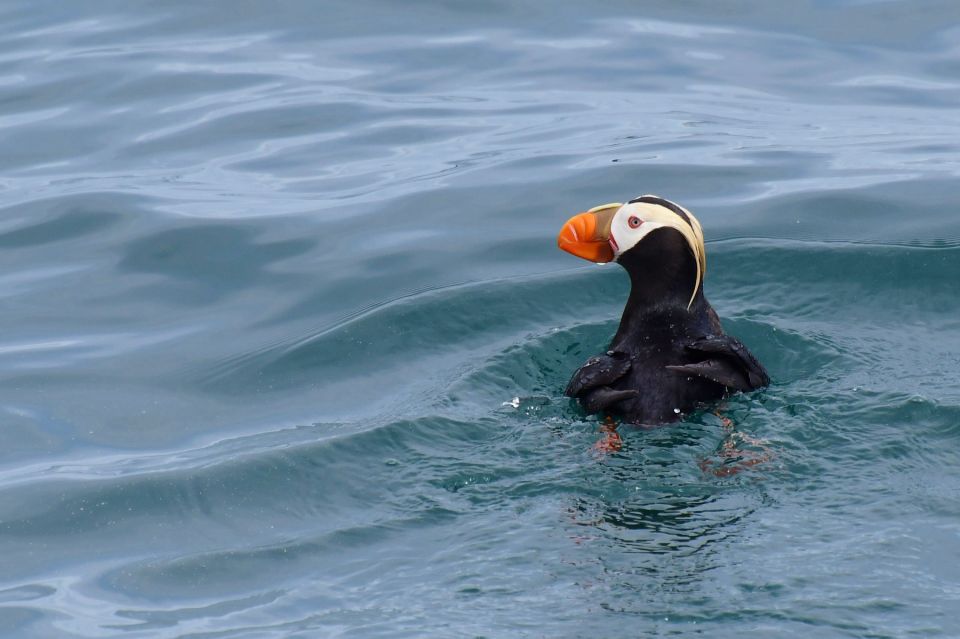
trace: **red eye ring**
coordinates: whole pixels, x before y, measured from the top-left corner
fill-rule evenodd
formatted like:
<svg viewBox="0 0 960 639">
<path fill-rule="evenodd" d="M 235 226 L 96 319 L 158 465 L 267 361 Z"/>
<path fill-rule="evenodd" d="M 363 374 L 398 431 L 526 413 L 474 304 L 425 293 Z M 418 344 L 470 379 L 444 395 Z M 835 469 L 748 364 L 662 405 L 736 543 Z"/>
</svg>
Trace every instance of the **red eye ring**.
<svg viewBox="0 0 960 639">
<path fill-rule="evenodd" d="M 628 219 L 628 226 L 632 229 L 638 228 L 642 225 L 643 221 L 639 217 L 635 216 L 630 216 Z"/>
</svg>

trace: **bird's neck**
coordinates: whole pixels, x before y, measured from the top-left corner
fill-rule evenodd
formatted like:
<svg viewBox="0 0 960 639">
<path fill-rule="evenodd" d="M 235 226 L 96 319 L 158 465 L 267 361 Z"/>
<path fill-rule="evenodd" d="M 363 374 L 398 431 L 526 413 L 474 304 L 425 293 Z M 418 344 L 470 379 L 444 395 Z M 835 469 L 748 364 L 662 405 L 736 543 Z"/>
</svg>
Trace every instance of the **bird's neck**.
<svg viewBox="0 0 960 639">
<path fill-rule="evenodd" d="M 652 342 L 661 343 L 668 338 L 689 333 L 705 315 L 707 304 L 697 277 L 697 263 L 683 236 L 671 229 L 656 229 L 641 244 L 622 253 L 618 260 L 631 279 L 631 292 L 623 312 L 620 325 L 610 349 L 633 352 Z M 698 289 L 691 302 L 694 286 Z"/>
<path fill-rule="evenodd" d="M 689 334 L 696 331 L 706 314 L 708 305 L 700 286 L 691 304 L 689 289 L 665 289 L 639 277 L 631 277 L 631 292 L 622 314 L 619 327 L 609 349 L 624 352 L 633 352 L 644 341 L 652 339 L 658 342 L 665 338 Z"/>
</svg>

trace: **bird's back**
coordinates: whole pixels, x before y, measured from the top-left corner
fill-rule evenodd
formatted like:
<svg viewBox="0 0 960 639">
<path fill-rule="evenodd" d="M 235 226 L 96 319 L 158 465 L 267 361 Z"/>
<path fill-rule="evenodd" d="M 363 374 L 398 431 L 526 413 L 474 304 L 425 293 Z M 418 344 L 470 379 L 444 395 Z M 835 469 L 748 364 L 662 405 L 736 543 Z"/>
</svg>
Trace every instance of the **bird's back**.
<svg viewBox="0 0 960 639">
<path fill-rule="evenodd" d="M 615 408 L 615 412 L 630 423 L 653 424 L 676 421 L 697 408 L 699 404 L 716 400 L 724 396 L 726 389 L 723 385 L 702 377 L 668 369 L 668 366 L 693 364 L 702 359 L 703 355 L 688 348 L 691 344 L 709 334 L 724 334 L 710 304 L 706 304 L 700 313 L 692 314 L 684 309 L 651 316 L 647 319 L 649 326 L 637 332 L 638 338 L 618 345 L 631 361 L 630 371 L 610 386 L 616 390 L 637 389 L 637 396 L 621 401 Z"/>
</svg>

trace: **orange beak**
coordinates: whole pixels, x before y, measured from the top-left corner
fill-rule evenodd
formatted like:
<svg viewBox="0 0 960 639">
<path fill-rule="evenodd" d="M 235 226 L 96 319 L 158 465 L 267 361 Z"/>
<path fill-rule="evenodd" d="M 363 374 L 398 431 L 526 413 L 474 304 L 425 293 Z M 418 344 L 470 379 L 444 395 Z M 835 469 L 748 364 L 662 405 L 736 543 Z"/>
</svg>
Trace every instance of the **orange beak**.
<svg viewBox="0 0 960 639">
<path fill-rule="evenodd" d="M 563 250 L 583 259 L 598 263 L 606 263 L 615 260 L 615 254 L 610 242 L 610 227 L 614 215 L 621 205 L 616 204 L 598 207 L 570 218 L 562 228 L 558 237 L 558 247 Z"/>
</svg>

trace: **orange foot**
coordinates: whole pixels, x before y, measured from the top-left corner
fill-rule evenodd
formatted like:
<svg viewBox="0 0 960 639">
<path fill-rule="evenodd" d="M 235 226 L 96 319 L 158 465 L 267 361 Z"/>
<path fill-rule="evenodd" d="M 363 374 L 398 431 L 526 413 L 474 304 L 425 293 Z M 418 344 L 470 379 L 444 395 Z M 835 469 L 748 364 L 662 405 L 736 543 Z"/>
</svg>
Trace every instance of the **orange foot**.
<svg viewBox="0 0 960 639">
<path fill-rule="evenodd" d="M 731 419 L 725 416 L 721 413 L 722 407 L 721 407 L 714 411 L 713 410 L 713 414 L 718 417 L 721 421 L 723 428 L 728 431 L 732 431 L 733 427 L 733 423 Z"/>
<path fill-rule="evenodd" d="M 746 451 L 739 451 L 741 457 L 737 462 L 730 464 L 724 464 L 718 461 L 716 467 L 714 461 L 707 459 L 701 460 L 698 464 L 702 472 L 713 475 L 717 477 L 730 477 L 759 464 L 766 462 L 772 459 L 772 455 L 766 452 L 761 453 Z"/>
<path fill-rule="evenodd" d="M 703 459 L 698 464 L 702 472 L 712 474 L 718 477 L 728 477 L 750 468 L 769 461 L 775 457 L 767 442 L 736 431 L 733 431 L 717 453 L 719 460 Z M 737 447 L 737 441 L 759 448 L 761 450 L 743 450 Z M 722 417 L 725 429 L 732 428 L 732 422 L 726 418 Z"/>
<path fill-rule="evenodd" d="M 593 445 L 592 450 L 600 455 L 604 455 L 620 451 L 622 448 L 623 441 L 616 429 L 618 425 L 611 417 L 607 416 L 601 425 L 600 430 L 603 436 Z"/>
</svg>

